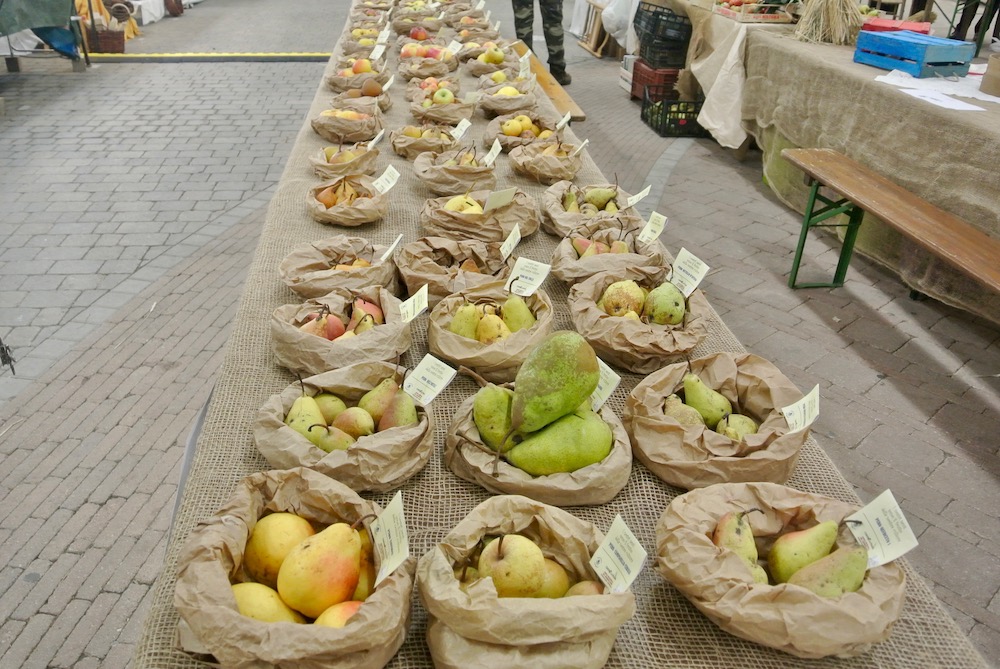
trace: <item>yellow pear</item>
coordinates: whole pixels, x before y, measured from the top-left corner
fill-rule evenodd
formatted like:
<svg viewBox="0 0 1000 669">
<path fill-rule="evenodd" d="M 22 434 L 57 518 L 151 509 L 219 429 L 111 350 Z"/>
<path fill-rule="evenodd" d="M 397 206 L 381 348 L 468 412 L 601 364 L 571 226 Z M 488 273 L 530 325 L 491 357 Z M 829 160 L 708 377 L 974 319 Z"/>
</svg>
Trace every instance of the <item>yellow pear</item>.
<svg viewBox="0 0 1000 669">
<path fill-rule="evenodd" d="M 297 545 L 315 533 L 311 525 L 306 519 L 291 513 L 277 512 L 265 516 L 258 520 L 250 534 L 244 553 L 244 569 L 253 580 L 266 585 L 272 588 L 276 588 L 278 571 L 287 554 Z"/>
<path fill-rule="evenodd" d="M 362 541 L 358 532 L 346 523 L 337 523 L 299 543 L 286 557 L 278 573 L 277 588 L 282 600 L 295 609 L 312 618 L 316 618 L 331 606 L 349 600 L 356 590 L 360 577 Z"/>
<path fill-rule="evenodd" d="M 272 588 L 260 583 L 237 583 L 232 586 L 232 591 L 237 603 L 238 610 L 243 615 L 264 622 L 289 622 L 302 624 L 306 622 L 303 616 L 286 605 Z"/>
</svg>

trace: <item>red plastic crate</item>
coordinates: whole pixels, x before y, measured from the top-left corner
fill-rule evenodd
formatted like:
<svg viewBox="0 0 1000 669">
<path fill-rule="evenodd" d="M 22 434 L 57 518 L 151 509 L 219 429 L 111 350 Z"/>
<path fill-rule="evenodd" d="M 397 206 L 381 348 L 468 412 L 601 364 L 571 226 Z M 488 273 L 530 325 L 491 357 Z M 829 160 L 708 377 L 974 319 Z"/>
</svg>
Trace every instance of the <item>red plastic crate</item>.
<svg viewBox="0 0 1000 669">
<path fill-rule="evenodd" d="M 645 86 L 657 86 L 673 88 L 680 71 L 678 68 L 653 68 L 644 59 L 640 58 L 635 61 L 633 67 L 631 93 L 632 98 L 643 99 Z"/>
<path fill-rule="evenodd" d="M 861 30 L 873 32 L 909 31 L 929 35 L 931 28 L 931 23 L 925 22 L 910 22 L 898 20 L 879 18 L 866 19 Z"/>
</svg>

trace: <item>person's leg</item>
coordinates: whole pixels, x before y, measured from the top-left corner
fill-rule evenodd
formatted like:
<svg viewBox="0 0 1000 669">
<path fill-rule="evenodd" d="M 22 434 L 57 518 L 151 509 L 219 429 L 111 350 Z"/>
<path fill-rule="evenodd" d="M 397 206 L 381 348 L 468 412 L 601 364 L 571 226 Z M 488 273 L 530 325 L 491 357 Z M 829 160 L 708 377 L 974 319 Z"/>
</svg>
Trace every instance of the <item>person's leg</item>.
<svg viewBox="0 0 1000 669">
<path fill-rule="evenodd" d="M 965 5 L 964 9 L 958 22 L 949 38 L 957 40 L 965 40 L 969 28 L 979 8 L 980 3 L 977 1 L 971 1 Z"/>
<path fill-rule="evenodd" d="M 534 8 L 534 0 L 512 0 L 516 36 L 520 40 L 530 49 L 532 49 Z"/>
<path fill-rule="evenodd" d="M 548 68 L 553 77 L 562 85 L 568 85 L 571 81 L 571 77 L 566 71 L 566 67 L 564 47 L 564 32 L 562 22 L 562 0 L 540 0 L 540 7 L 544 33 L 548 55 Z"/>
</svg>

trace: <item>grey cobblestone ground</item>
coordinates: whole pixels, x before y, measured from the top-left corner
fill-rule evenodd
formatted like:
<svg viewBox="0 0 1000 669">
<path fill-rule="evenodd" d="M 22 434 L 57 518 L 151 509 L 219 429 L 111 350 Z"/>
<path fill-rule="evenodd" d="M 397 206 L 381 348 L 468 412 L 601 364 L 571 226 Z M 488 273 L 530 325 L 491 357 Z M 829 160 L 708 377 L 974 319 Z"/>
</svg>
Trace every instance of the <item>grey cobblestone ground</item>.
<svg viewBox="0 0 1000 669">
<path fill-rule="evenodd" d="M 58 62 L 27 65 L 22 76 L 0 75 L 7 116 L 0 119 L 0 333 L 19 353 L 18 379 L 0 373 L 0 554 L 0 667 L 125 667 L 138 638 L 165 545 L 185 440 L 198 410 L 209 394 L 271 187 L 318 82 L 320 64 L 107 65 L 78 76 Z M 714 267 L 705 291 L 730 328 L 751 351 L 771 359 L 803 389 L 821 384 L 823 412 L 815 428 L 817 438 L 865 500 L 892 487 L 922 543 L 910 558 L 987 658 L 1000 658 L 1000 492 L 996 429 L 1000 401 L 1000 328 L 934 302 L 913 302 L 894 276 L 856 257 L 844 289 L 791 292 L 784 285 L 800 220 L 762 186 L 758 155 L 740 164 L 711 141 L 661 139 L 638 121 L 638 106 L 617 88 L 617 66 L 584 53 L 568 37 L 567 52 L 573 95 L 589 116 L 576 130 L 588 138 L 599 166 L 631 192 L 651 182 L 657 209 L 671 218 L 663 239 L 673 251 L 684 245 Z M 263 0 L 211 0 L 172 20 L 150 26 L 130 51 L 321 51 L 339 11 L 318 0 L 298 3 L 296 13 Z M 837 255 L 831 242 L 818 240 L 809 247 L 813 266 L 831 268 Z M 491 2 L 495 16 L 512 27 L 509 4 Z"/>
</svg>

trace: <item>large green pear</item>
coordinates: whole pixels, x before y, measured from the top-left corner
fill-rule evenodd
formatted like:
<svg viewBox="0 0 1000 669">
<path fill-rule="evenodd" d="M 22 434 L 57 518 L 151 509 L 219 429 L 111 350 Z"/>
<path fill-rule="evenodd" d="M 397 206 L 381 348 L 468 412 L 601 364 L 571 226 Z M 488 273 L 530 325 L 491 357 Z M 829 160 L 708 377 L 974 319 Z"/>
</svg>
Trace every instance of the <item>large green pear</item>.
<svg viewBox="0 0 1000 669">
<path fill-rule="evenodd" d="M 465 303 L 457 309 L 448 326 L 448 330 L 453 333 L 471 339 L 476 339 L 477 331 L 481 318 L 480 314 L 475 305 L 470 303 Z"/>
<path fill-rule="evenodd" d="M 559 331 L 551 334 L 530 352 L 515 377 L 515 387 L 511 410 L 512 428 L 522 433 L 534 432 L 574 410 L 595 391 L 600 377 L 596 353 L 581 335 L 573 331 Z"/>
<path fill-rule="evenodd" d="M 503 449 L 500 448 L 502 440 L 511 432 L 511 407 L 514 394 L 512 390 L 492 384 L 488 384 L 477 391 L 473 404 L 473 419 L 484 443 L 493 450 L 507 451 L 515 443 L 512 438 L 508 438 Z"/>
<path fill-rule="evenodd" d="M 686 308 L 685 298 L 682 292 L 670 282 L 665 282 L 649 292 L 642 309 L 642 316 L 647 322 L 662 325 L 677 325 L 683 321 Z"/>
<path fill-rule="evenodd" d="M 838 523 L 834 521 L 825 521 L 809 528 L 781 535 L 773 544 L 768 554 L 768 564 L 771 576 L 777 584 L 786 582 L 800 569 L 828 555 L 836 540 L 838 529 Z"/>
<path fill-rule="evenodd" d="M 597 413 L 588 410 L 563 416 L 544 428 L 527 436 L 523 441 L 506 451 L 504 457 L 513 465 L 533 476 L 540 476 L 574 471 L 601 461 L 610 454 L 613 443 L 612 430 Z"/>
<path fill-rule="evenodd" d="M 758 554 L 751 526 L 747 519 L 748 511 L 730 511 L 723 515 L 718 522 L 712 536 L 713 543 L 722 548 L 731 550 L 741 557 L 751 566 L 756 565 Z"/>
<path fill-rule="evenodd" d="M 841 548 L 800 569 L 791 576 L 787 583 L 803 586 L 821 597 L 836 598 L 848 592 L 854 592 L 861 588 L 867 570 L 868 552 L 865 547 L 857 545 Z"/>
<path fill-rule="evenodd" d="M 683 384 L 685 395 L 684 403 L 694 408 L 701 414 L 709 428 L 714 429 L 720 420 L 728 414 L 732 413 L 732 406 L 730 402 L 724 395 L 705 385 L 703 381 L 696 374 L 689 372 L 683 376 Z"/>
<path fill-rule="evenodd" d="M 512 333 L 523 329 L 527 329 L 533 326 L 536 322 L 536 318 L 527 305 L 523 298 L 515 294 L 511 294 L 504 303 L 501 309 L 502 319 Z"/>
</svg>

